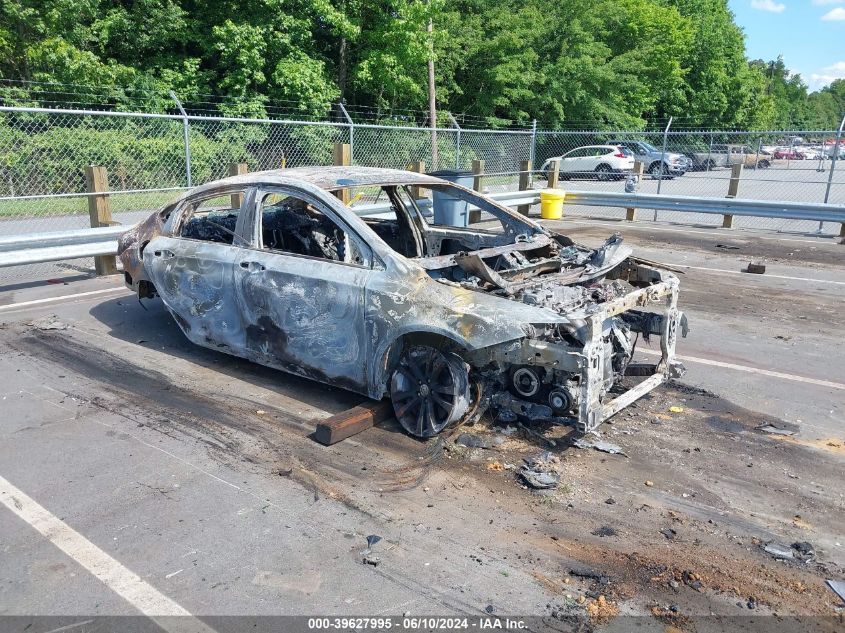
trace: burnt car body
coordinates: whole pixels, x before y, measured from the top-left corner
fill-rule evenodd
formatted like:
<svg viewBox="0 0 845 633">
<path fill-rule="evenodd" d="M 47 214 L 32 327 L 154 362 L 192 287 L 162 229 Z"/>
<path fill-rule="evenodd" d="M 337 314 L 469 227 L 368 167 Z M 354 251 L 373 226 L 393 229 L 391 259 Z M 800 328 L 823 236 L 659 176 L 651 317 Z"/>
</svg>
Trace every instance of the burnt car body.
<svg viewBox="0 0 845 633">
<path fill-rule="evenodd" d="M 586 248 L 475 192 L 434 177 L 404 171 L 353 167 L 313 167 L 251 173 L 212 182 L 191 190 L 126 233 L 118 246 L 127 285 L 141 298 L 158 296 L 192 342 L 379 399 L 390 395 L 398 421 L 413 435 L 427 437 L 492 407 L 502 420 L 544 420 L 572 425 L 586 433 L 681 369 L 674 359 L 676 336 L 687 325 L 677 307 L 678 278 L 663 267 L 634 257 L 617 234 L 598 249 Z M 466 227 L 432 223 L 430 204 L 421 190 L 445 193 L 482 212 L 482 223 Z M 659 336 L 662 357 L 654 366 L 630 363 L 639 334 Z M 627 374 L 643 380 L 618 396 L 611 389 Z M 374 215 L 358 200 L 365 192 L 374 196 L 382 211 Z M 338 198 L 358 192 L 350 204 Z"/>
</svg>

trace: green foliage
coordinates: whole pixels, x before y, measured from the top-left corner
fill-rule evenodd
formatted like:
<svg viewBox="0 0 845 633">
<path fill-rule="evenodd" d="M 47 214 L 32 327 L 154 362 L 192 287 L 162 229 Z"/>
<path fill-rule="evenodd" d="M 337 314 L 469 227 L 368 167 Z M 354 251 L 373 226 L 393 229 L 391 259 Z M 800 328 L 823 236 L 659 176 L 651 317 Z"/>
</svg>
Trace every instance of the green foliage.
<svg viewBox="0 0 845 633">
<path fill-rule="evenodd" d="M 0 5 L 0 78 L 100 87 L 108 91 L 107 104 L 116 109 L 136 109 L 141 94 L 146 108 L 160 111 L 173 106 L 167 94 L 171 88 L 187 103 L 221 102 L 209 107 L 231 116 L 263 117 L 281 107 L 288 116 L 325 117 L 338 98 L 388 115 L 404 108 L 427 108 L 427 61 L 435 61 L 439 108 L 472 115 L 490 124 L 526 123 L 535 118 L 545 126 L 571 125 L 641 128 L 648 122 L 672 116 L 685 125 L 710 127 L 835 126 L 843 108 L 841 83 L 811 94 L 799 76 L 790 74 L 781 60 L 747 62 L 743 31 L 736 25 L 727 0 L 562 0 L 556 3 L 532 0 L 143 0 L 5 0 Z M 24 85 L 2 87 L 0 97 L 9 103 L 73 102 L 76 94 L 30 94 Z"/>
</svg>

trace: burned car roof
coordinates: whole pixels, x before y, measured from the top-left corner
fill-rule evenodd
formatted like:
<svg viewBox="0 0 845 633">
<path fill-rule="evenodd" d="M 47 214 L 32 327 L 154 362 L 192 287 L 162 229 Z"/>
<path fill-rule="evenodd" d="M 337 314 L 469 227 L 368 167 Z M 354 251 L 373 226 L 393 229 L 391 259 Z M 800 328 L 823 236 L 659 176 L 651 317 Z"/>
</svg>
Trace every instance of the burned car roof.
<svg viewBox="0 0 845 633">
<path fill-rule="evenodd" d="M 216 188 L 228 185 L 279 185 L 307 183 L 327 191 L 357 187 L 379 185 L 429 185 L 442 184 L 446 181 L 429 175 L 393 169 L 351 166 L 321 166 L 259 171 L 221 179 L 196 188 L 192 193 L 201 192 L 206 188 Z"/>
</svg>

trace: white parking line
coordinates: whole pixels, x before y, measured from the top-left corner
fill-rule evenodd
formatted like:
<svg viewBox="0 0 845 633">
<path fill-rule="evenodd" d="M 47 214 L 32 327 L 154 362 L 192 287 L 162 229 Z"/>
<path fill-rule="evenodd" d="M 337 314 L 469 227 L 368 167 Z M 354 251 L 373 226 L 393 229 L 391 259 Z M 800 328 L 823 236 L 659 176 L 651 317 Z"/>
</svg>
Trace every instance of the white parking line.
<svg viewBox="0 0 845 633">
<path fill-rule="evenodd" d="M 145 615 L 155 620 L 160 627 L 174 633 L 215 633 L 212 629 L 191 615 L 188 611 L 146 582 L 136 574 L 74 530 L 0 475 L 0 502 L 102 582 L 110 589 Z M 175 619 L 171 616 L 190 616 Z"/>
<path fill-rule="evenodd" d="M 113 288 L 103 289 L 67 295 L 63 295 L 41 299 L 14 303 L 0 306 L 0 312 L 11 311 L 22 309 L 33 306 L 75 299 L 120 291 L 125 292 L 129 291 L 123 287 L 115 287 Z"/>
<path fill-rule="evenodd" d="M 770 278 L 774 278 L 800 281 L 841 285 L 845 285 L 845 281 L 830 280 L 781 275 L 767 273 L 763 275 L 757 275 L 757 277 Z M 679 268 L 683 268 L 730 274 L 741 274 L 746 275 L 750 278 L 754 278 L 755 275 L 736 270 L 722 269 L 688 265 L 682 264 L 675 264 L 667 262 L 667 265 Z"/>
<path fill-rule="evenodd" d="M 679 360 L 718 367 L 762 375 L 788 380 L 800 382 L 837 389 L 845 390 L 845 384 L 780 372 L 773 371 L 750 366 L 741 365 L 697 357 L 683 356 L 678 355 L 675 359 Z M 660 356 L 661 352 L 645 349 L 636 350 L 647 355 Z"/>
</svg>

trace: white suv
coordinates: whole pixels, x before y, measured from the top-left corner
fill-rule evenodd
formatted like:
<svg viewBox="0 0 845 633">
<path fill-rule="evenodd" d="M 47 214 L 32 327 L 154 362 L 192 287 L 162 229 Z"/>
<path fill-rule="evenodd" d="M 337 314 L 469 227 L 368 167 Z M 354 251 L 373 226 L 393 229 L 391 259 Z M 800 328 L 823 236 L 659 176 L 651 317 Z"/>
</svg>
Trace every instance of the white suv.
<svg viewBox="0 0 845 633">
<path fill-rule="evenodd" d="M 629 149 L 614 145 L 594 145 L 576 148 L 561 156 L 549 158 L 542 166 L 541 171 L 546 172 L 552 161 L 558 161 L 560 177 L 565 180 L 572 177 L 593 178 L 604 180 L 621 179 L 632 170 L 635 162 L 633 154 Z"/>
</svg>

